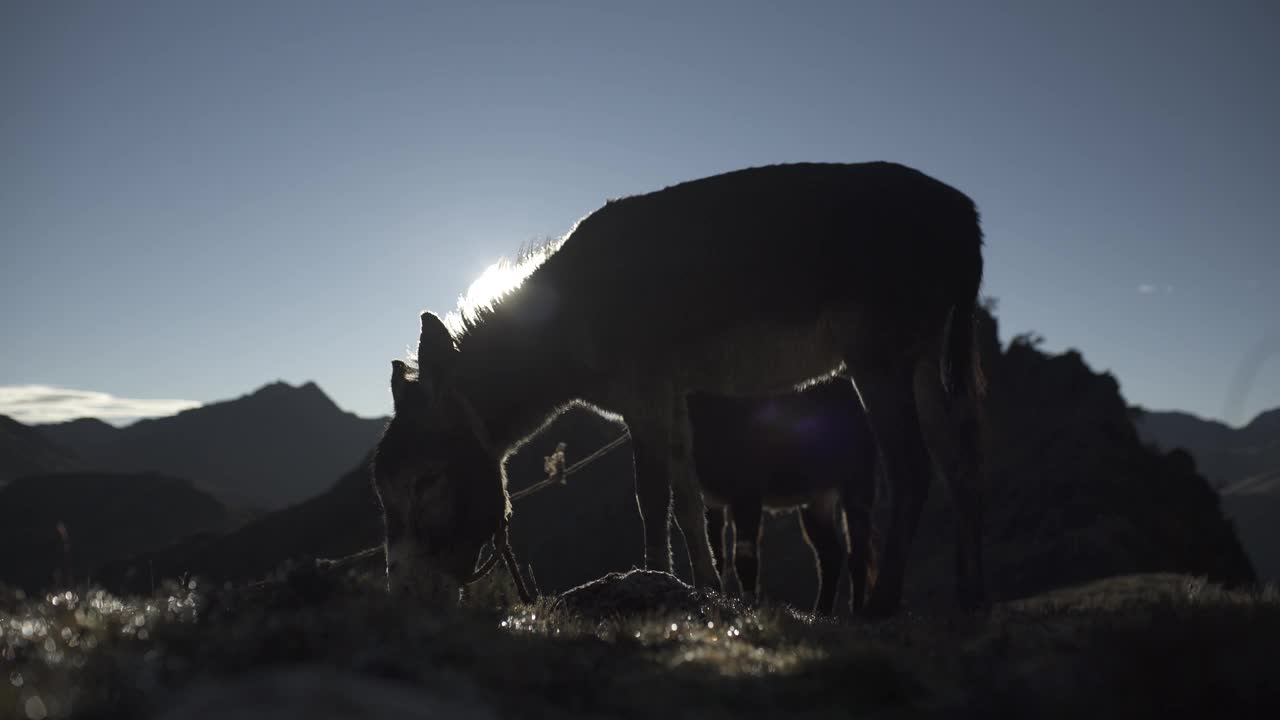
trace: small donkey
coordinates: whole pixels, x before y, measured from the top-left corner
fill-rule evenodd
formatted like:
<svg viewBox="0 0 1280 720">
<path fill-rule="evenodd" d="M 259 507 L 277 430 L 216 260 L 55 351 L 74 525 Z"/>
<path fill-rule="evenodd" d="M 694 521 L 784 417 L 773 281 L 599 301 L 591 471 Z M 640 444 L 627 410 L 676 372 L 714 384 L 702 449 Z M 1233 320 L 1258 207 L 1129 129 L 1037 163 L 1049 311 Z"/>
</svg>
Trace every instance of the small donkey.
<svg viewBox="0 0 1280 720">
<path fill-rule="evenodd" d="M 391 382 L 395 413 L 376 449 L 374 484 L 384 510 L 389 587 L 432 604 L 455 603 L 485 547 L 505 529 L 511 511 L 503 468 L 506 456 L 571 404 L 583 404 L 626 424 L 631 436 L 647 568 L 671 570 L 670 517 L 683 529 L 697 586 L 720 587 L 706 530 L 705 506 L 691 473 L 686 395 L 698 391 L 728 396 L 779 393 L 837 374 L 854 380 L 878 444 L 892 503 L 877 578 L 865 610 L 870 615 L 890 615 L 899 607 L 908 554 L 928 488 L 932 456 L 958 500 L 957 576 L 961 603 L 981 601 L 981 497 L 978 491 L 977 410 L 982 383 L 974 353 L 973 317 L 984 266 L 978 213 L 969 197 L 948 185 L 903 165 L 879 162 L 859 164 L 786 164 L 734 171 L 611 202 L 583 219 L 553 250 L 520 268 L 515 288 L 469 312 L 451 329 L 433 313 L 422 313 L 416 367 L 394 360 Z"/>
<path fill-rule="evenodd" d="M 855 612 L 862 609 L 869 578 L 875 574 L 870 545 L 871 508 L 876 488 L 877 448 L 858 397 L 850 382 L 837 380 L 818 383 L 800 392 L 748 399 L 693 393 L 688 398 L 695 470 L 709 511 L 712 535 L 720 529 L 722 578 L 732 566 L 746 595 L 757 592 L 762 511 L 800 507 L 801 527 L 817 561 L 820 583 L 814 611 L 832 615 L 839 582 L 847 558 L 852 588 L 851 605 Z M 737 542 L 729 543 L 731 530 Z"/>
</svg>

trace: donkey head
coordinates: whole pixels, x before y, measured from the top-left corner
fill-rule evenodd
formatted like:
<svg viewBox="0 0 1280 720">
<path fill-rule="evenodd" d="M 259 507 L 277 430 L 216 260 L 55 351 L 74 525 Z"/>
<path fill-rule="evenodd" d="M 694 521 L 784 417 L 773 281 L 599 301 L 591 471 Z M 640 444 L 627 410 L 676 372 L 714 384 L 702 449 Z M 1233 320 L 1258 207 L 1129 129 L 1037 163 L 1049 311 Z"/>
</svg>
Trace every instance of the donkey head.
<svg viewBox="0 0 1280 720">
<path fill-rule="evenodd" d="M 461 587 L 473 574 L 481 550 L 500 528 L 510 510 L 501 477 L 500 458 L 479 415 L 455 383 L 459 355 L 446 328 L 435 315 L 424 313 L 418 352 L 419 367 L 416 377 L 405 363 L 393 360 L 391 384 L 395 413 L 379 443 L 375 457 L 374 484 L 384 511 L 389 589 L 438 606 L 456 603 Z"/>
</svg>

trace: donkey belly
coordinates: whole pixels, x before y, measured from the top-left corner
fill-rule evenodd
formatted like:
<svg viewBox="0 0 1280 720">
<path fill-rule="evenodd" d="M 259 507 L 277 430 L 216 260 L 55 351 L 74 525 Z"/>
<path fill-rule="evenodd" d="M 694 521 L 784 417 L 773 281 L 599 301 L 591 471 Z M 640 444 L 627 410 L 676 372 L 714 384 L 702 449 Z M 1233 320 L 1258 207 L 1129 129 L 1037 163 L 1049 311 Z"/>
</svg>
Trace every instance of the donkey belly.
<svg viewBox="0 0 1280 720">
<path fill-rule="evenodd" d="M 839 489 L 840 475 L 825 467 L 811 467 L 793 465 L 785 468 L 776 468 L 769 475 L 764 488 L 762 501 L 764 506 L 771 509 L 787 509 L 809 504 L 819 497 Z"/>
<path fill-rule="evenodd" d="M 841 369 L 843 362 L 843 350 L 828 318 L 819 318 L 808 323 L 761 322 L 755 325 L 734 327 L 708 337 L 678 346 L 671 359 L 675 364 L 674 373 L 677 383 L 686 390 L 738 396 L 759 395 L 785 392 L 812 380 L 829 376 Z"/>
</svg>

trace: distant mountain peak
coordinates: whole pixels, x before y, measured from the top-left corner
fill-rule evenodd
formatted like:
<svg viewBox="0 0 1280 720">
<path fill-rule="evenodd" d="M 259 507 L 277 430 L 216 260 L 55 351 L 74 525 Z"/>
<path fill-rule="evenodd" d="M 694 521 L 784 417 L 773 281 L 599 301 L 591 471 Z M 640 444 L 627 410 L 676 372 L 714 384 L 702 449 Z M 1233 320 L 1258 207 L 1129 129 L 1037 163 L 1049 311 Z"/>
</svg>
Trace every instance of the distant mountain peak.
<svg viewBox="0 0 1280 720">
<path fill-rule="evenodd" d="M 287 394 L 291 393 L 312 394 L 318 394 L 327 396 L 315 381 L 308 380 L 297 385 L 294 385 L 282 379 L 277 380 L 267 383 L 252 392 L 248 395 L 269 394 L 274 393 Z"/>
<path fill-rule="evenodd" d="M 248 394 L 253 395 L 272 393 L 288 393 L 304 389 L 309 385 L 314 386 L 314 382 L 309 381 L 302 385 L 296 386 L 282 379 L 277 380 L 267 383 Z"/>
<path fill-rule="evenodd" d="M 141 420 L 123 429 L 102 425 L 96 421 L 84 421 L 42 428 L 46 435 L 74 451 L 90 468 L 118 472 L 160 471 L 168 475 L 189 478 L 224 501 L 240 506 L 275 508 L 310 497 L 328 488 L 352 461 L 369 451 L 382 431 L 383 420 L 361 418 L 339 407 L 313 380 L 294 385 L 278 379 L 239 397 L 210 403 L 167 417 Z"/>
<path fill-rule="evenodd" d="M 38 425 L 35 427 L 46 427 L 54 425 L 65 427 L 76 427 L 96 430 L 109 433 L 118 430 L 117 427 L 98 418 L 94 417 L 81 417 L 50 424 Z"/>
<path fill-rule="evenodd" d="M 281 379 L 262 386 L 248 395 L 232 401 L 223 401 L 229 403 L 246 401 L 271 403 L 304 408 L 309 412 L 334 412 L 350 414 L 343 410 L 313 381 L 307 381 L 295 386 Z"/>
</svg>

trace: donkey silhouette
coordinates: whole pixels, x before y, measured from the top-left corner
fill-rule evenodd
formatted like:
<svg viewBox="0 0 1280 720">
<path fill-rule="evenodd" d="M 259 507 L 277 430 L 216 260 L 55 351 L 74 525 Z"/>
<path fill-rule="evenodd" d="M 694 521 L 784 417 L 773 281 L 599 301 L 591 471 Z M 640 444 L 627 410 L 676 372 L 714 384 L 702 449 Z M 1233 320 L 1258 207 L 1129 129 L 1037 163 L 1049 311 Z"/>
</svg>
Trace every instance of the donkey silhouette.
<svg viewBox="0 0 1280 720">
<path fill-rule="evenodd" d="M 706 531 L 705 506 L 690 467 L 690 432 L 685 398 L 689 392 L 755 395 L 783 392 L 836 374 L 854 381 L 879 447 L 892 508 L 880 557 L 878 580 L 864 608 L 869 615 L 891 615 L 900 605 L 907 556 L 928 488 L 933 460 L 954 492 L 961 518 L 956 556 L 960 602 L 981 600 L 981 503 L 978 485 L 978 407 L 982 384 L 975 353 L 973 318 L 983 269 L 982 234 L 975 204 L 959 190 L 916 170 L 892 163 L 786 164 L 739 170 L 609 202 L 583 219 L 558 243 L 520 265 L 515 287 L 486 303 L 473 303 L 451 327 L 431 312 L 422 313 L 416 363 L 393 361 L 391 383 L 395 412 L 375 452 L 374 483 L 385 513 L 388 587 L 431 604 L 456 603 L 461 585 L 473 576 L 482 548 L 505 529 L 510 513 L 504 469 L 505 457 L 571 404 L 585 405 L 626 425 L 631 434 L 637 498 L 643 522 L 646 567 L 671 569 L 670 520 L 673 515 L 686 537 L 695 584 L 712 589 L 720 585 Z"/>
</svg>

